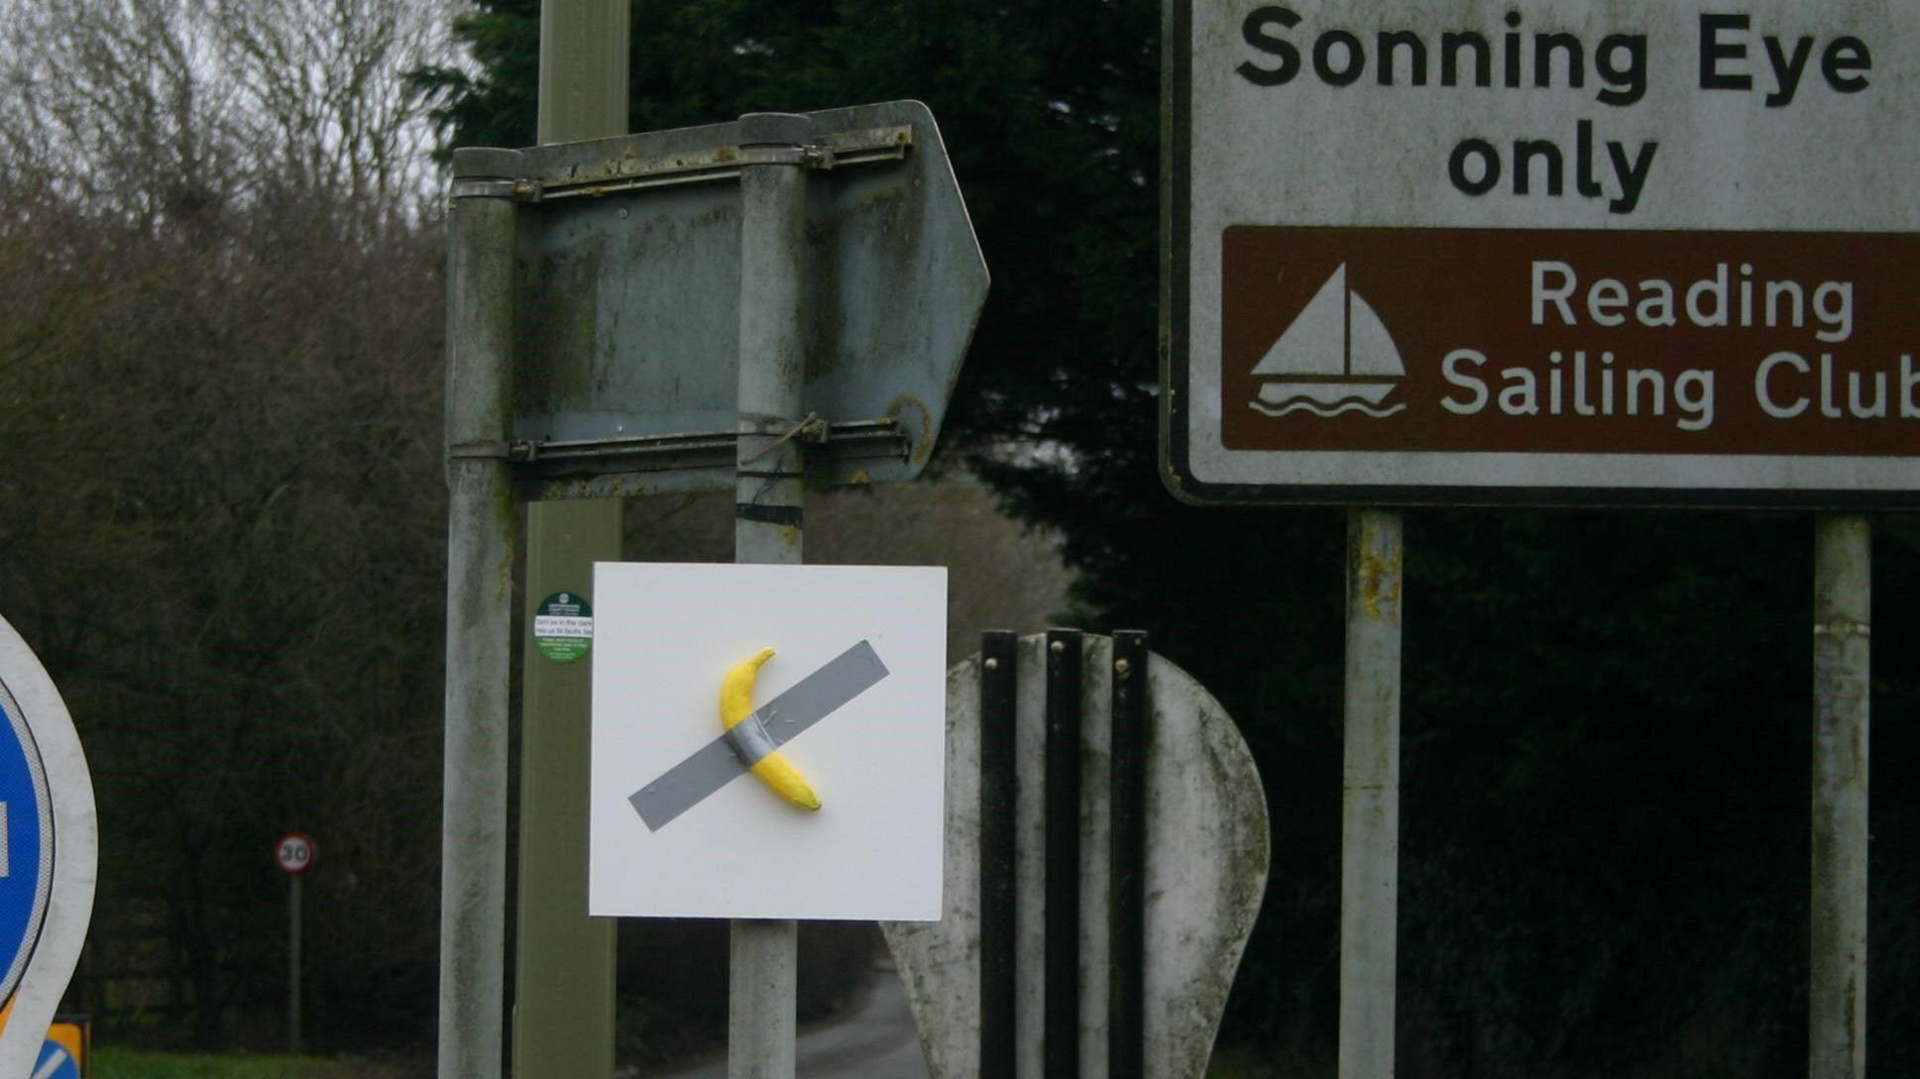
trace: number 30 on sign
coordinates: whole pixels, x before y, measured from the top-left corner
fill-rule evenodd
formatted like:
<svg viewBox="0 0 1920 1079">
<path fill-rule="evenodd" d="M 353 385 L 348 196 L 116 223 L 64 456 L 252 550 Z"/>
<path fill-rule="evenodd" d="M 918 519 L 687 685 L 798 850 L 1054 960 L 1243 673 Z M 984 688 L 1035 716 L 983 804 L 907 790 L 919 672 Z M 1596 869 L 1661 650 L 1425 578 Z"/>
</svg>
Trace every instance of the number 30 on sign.
<svg viewBox="0 0 1920 1079">
<path fill-rule="evenodd" d="M 290 833 L 283 836 L 277 841 L 275 852 L 276 861 L 280 869 L 291 875 L 298 875 L 310 868 L 316 856 L 317 852 L 314 842 L 310 837 L 300 833 Z"/>
</svg>

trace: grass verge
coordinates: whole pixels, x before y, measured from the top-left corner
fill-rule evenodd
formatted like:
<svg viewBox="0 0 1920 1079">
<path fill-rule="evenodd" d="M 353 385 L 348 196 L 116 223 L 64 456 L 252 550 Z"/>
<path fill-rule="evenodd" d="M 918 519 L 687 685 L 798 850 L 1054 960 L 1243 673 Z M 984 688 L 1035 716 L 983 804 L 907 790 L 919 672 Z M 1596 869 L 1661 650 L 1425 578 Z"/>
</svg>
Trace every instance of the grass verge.
<svg viewBox="0 0 1920 1079">
<path fill-rule="evenodd" d="M 188 1054 L 96 1046 L 93 1056 L 93 1079 L 403 1079 L 406 1071 L 397 1065 L 301 1056 L 258 1054 Z"/>
<path fill-rule="evenodd" d="M 1233 1049 L 1216 1053 L 1206 1073 L 1207 1079 L 1322 1079 L 1335 1073 L 1332 1064 L 1316 1065 L 1297 1058 L 1277 1059 L 1262 1056 L 1248 1049 Z"/>
</svg>

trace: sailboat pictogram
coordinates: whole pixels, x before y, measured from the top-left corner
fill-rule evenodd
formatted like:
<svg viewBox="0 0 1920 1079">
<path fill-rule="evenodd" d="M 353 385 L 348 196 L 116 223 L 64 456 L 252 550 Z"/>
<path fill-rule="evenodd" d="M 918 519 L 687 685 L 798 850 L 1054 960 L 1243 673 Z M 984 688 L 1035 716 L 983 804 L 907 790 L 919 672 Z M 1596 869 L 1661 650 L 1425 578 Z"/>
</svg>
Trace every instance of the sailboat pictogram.
<svg viewBox="0 0 1920 1079">
<path fill-rule="evenodd" d="M 1354 411 L 1381 419 L 1407 408 L 1405 402 L 1379 407 L 1405 376 L 1403 361 L 1384 323 L 1362 297 L 1348 289 L 1344 262 L 1330 275 L 1299 315 L 1252 370 L 1253 375 L 1267 377 L 1250 407 L 1272 417 L 1303 410 L 1326 418 Z"/>
</svg>

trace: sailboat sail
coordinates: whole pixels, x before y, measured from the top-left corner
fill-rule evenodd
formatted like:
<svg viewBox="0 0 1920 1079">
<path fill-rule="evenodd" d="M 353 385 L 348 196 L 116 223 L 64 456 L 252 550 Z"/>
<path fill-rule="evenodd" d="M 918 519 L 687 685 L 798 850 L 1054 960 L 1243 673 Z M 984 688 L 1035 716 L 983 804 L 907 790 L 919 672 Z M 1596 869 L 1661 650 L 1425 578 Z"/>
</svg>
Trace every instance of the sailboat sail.
<svg viewBox="0 0 1920 1079">
<path fill-rule="evenodd" d="M 1389 416 L 1407 407 L 1404 402 L 1382 410 L 1376 406 L 1397 387 L 1405 372 L 1401 357 L 1384 323 L 1366 301 L 1347 287 L 1345 263 L 1333 272 L 1296 319 L 1256 365 L 1251 374 L 1268 377 L 1250 407 L 1274 417 L 1302 409 L 1324 417 L 1357 410 L 1373 417 Z"/>
<path fill-rule="evenodd" d="M 1367 302 L 1358 294 L 1350 294 L 1351 312 L 1347 372 L 1350 376 L 1399 378 L 1405 375 L 1402 359 L 1385 325 Z"/>
<path fill-rule="evenodd" d="M 1343 263 L 1314 295 L 1300 315 L 1268 351 L 1251 373 L 1258 376 L 1279 375 L 1294 376 L 1299 375 L 1341 377 L 1345 372 L 1345 346 L 1347 311 L 1346 267 Z"/>
</svg>

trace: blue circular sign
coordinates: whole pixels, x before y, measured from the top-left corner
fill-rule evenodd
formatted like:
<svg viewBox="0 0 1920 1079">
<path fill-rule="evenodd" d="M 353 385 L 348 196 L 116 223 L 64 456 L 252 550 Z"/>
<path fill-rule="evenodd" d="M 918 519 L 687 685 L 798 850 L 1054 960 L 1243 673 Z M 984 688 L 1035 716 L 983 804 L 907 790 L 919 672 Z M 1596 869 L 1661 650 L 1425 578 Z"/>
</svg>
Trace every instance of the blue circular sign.
<svg viewBox="0 0 1920 1079">
<path fill-rule="evenodd" d="M 44 1043 L 32 1074 L 32 1079 L 82 1079 L 82 1073 L 78 1063 L 66 1047 L 53 1039 L 48 1039 Z"/>
<path fill-rule="evenodd" d="M 51 889 L 54 847 L 53 818 L 44 766 L 24 713 L 4 682 L 0 684 L 0 798 L 0 973 L 0 1004 L 12 1000 L 44 924 Z"/>
</svg>

